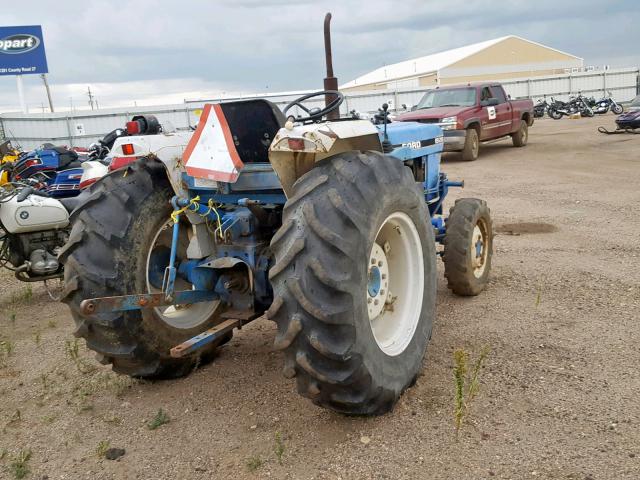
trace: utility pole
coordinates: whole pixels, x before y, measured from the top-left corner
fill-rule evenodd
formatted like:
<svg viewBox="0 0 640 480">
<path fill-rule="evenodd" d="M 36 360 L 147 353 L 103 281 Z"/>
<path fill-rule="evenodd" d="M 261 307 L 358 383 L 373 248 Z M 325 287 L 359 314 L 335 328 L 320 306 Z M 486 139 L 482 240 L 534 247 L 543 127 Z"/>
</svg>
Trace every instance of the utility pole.
<svg viewBox="0 0 640 480">
<path fill-rule="evenodd" d="M 22 113 L 27 113 L 27 107 L 24 94 L 24 87 L 23 82 L 22 75 L 16 75 L 16 80 L 18 95 Z"/>
<path fill-rule="evenodd" d="M 52 113 L 54 113 L 54 109 L 49 85 L 46 76 L 46 74 L 42 74 L 40 75 L 43 81 L 46 90 L 50 111 Z"/>
<path fill-rule="evenodd" d="M 90 87 L 88 87 L 88 92 L 89 104 L 91 108 L 91 110 L 94 110 L 94 98 L 95 98 L 90 89 Z"/>
</svg>

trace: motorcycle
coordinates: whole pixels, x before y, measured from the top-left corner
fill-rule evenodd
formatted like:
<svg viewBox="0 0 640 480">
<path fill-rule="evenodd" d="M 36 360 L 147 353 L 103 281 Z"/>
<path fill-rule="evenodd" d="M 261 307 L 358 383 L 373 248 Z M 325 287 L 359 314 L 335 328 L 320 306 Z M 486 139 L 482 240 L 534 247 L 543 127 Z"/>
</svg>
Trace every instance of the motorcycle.
<svg viewBox="0 0 640 480">
<path fill-rule="evenodd" d="M 565 116 L 569 116 L 579 114 L 583 117 L 594 117 L 594 112 L 587 100 L 580 92 L 576 97 L 571 96 L 569 102 L 563 102 L 559 100 L 555 100 L 552 96 L 552 103 L 548 108 L 548 113 L 551 118 L 557 120 Z"/>
<path fill-rule="evenodd" d="M 109 168 L 111 164 L 111 150 L 116 140 L 121 137 L 128 136 L 129 134 L 126 129 L 117 128 L 107 134 L 99 141 L 90 145 L 88 149 L 88 160 L 82 163 L 82 173 L 79 184 L 79 187 L 81 191 L 87 188 L 104 176 L 109 172 Z"/>
<path fill-rule="evenodd" d="M 550 105 L 547 101 L 545 95 L 544 99 L 545 100 L 539 99 L 533 110 L 534 118 L 540 118 L 544 117 L 545 113 L 548 112 L 548 109 Z"/>
<path fill-rule="evenodd" d="M 78 195 L 80 191 L 79 185 L 82 174 L 81 166 L 86 157 L 80 157 L 76 151 L 46 143 L 39 148 L 22 155 L 10 168 L 10 178 L 12 182 L 23 182 L 30 179 L 38 181 L 30 185 L 46 192 L 52 197 L 70 197 Z"/>
<path fill-rule="evenodd" d="M 0 266 L 13 271 L 17 279 L 26 282 L 43 281 L 63 277 L 62 267 L 57 258 L 58 253 L 69 237 L 69 212 L 61 201 L 38 189 L 34 182 L 30 181 L 26 183 L 10 182 L 0 187 Z"/>
<path fill-rule="evenodd" d="M 7 163 L 13 163 L 20 158 L 22 152 L 12 146 L 10 141 L 6 140 L 0 144 L 0 166 L 1 166 Z M 0 174 L 0 186 L 6 183 L 10 180 L 9 175 L 9 170 L 4 170 L 4 168 Z"/>
<path fill-rule="evenodd" d="M 594 113 L 599 114 L 606 114 L 611 110 L 614 114 L 619 115 L 623 113 L 623 107 L 614 100 L 610 91 L 609 90 L 608 96 L 594 102 L 593 109 Z"/>
<path fill-rule="evenodd" d="M 561 119 L 564 115 L 568 116 L 571 115 L 570 108 L 569 104 L 565 102 L 555 99 L 551 96 L 551 103 L 548 107 L 547 112 L 550 117 L 555 120 Z"/>
</svg>

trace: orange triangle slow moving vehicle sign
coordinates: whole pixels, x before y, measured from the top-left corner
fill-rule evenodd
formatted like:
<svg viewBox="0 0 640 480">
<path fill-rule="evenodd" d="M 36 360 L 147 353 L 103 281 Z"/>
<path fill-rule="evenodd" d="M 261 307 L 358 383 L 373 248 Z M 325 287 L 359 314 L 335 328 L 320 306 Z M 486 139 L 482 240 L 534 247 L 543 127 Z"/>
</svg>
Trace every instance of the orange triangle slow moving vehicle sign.
<svg viewBox="0 0 640 480">
<path fill-rule="evenodd" d="M 197 128 L 187 146 L 183 155 L 183 161 L 187 174 L 193 177 L 231 183 L 235 183 L 244 164 L 240 159 L 227 122 L 220 104 L 206 104 L 204 108 Z"/>
</svg>

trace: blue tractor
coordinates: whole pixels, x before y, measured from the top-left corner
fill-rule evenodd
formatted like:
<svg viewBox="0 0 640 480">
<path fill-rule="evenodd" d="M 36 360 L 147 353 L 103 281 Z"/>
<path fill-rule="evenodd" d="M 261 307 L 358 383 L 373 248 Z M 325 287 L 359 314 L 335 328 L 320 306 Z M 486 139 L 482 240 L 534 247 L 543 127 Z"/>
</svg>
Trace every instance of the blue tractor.
<svg viewBox="0 0 640 480">
<path fill-rule="evenodd" d="M 230 340 L 234 330 L 261 316 L 277 322 L 275 347 L 284 351 L 284 376 L 296 379 L 298 392 L 324 407 L 348 414 L 381 414 L 389 411 L 420 371 L 435 316 L 437 256 L 442 255 L 449 287 L 459 295 L 476 295 L 487 285 L 492 255 L 492 225 L 486 202 L 475 199 L 459 199 L 445 219 L 442 207 L 449 187 L 462 187 L 439 170 L 443 135 L 439 126 L 409 122 L 373 124 L 368 121 L 337 116 L 343 96 L 333 89 L 299 98 L 281 111 L 265 99 L 206 105 L 194 134 L 178 132 L 118 139 L 111 152 L 115 157 L 133 155 L 139 159 L 97 181 L 71 216 L 71 237 L 60 255 L 65 267 L 65 302 L 69 305 L 77 327 L 75 333 L 117 372 L 141 378 L 180 377 L 213 358 L 216 348 Z M 325 98 L 325 106 L 311 108 L 315 96 Z"/>
</svg>

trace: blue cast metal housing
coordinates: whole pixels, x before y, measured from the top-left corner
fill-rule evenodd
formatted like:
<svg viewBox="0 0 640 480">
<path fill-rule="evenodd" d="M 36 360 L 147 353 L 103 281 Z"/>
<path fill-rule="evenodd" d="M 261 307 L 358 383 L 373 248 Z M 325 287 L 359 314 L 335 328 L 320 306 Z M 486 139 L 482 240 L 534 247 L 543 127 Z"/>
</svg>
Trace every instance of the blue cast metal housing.
<svg viewBox="0 0 640 480">
<path fill-rule="evenodd" d="M 450 187 L 463 187 L 465 182 L 450 181 L 445 173 L 440 171 L 441 155 L 443 148 L 443 132 L 440 126 L 415 122 L 399 122 L 387 124 L 386 129 L 386 138 L 391 145 L 392 151 L 388 154 L 406 163 L 411 163 L 415 173 L 424 171 L 422 182 L 426 202 L 428 206 L 437 241 L 441 243 L 445 234 L 445 223 L 443 217 L 442 205 Z M 381 141 L 385 141 L 385 131 L 384 126 L 378 126 Z"/>
</svg>

